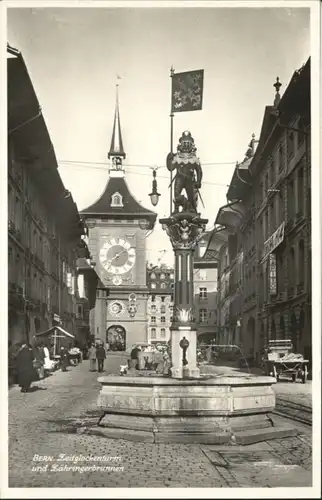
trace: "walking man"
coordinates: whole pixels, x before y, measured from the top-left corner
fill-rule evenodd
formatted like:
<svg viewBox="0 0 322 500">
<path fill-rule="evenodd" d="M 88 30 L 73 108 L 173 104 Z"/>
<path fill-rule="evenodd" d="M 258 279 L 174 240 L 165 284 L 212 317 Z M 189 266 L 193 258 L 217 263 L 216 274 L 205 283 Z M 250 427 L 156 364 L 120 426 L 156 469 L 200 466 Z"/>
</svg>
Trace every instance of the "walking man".
<svg viewBox="0 0 322 500">
<path fill-rule="evenodd" d="M 106 352 L 104 346 L 101 344 L 97 346 L 96 352 L 96 356 L 98 364 L 98 372 L 102 372 L 104 367 L 104 361 L 106 358 Z"/>
</svg>

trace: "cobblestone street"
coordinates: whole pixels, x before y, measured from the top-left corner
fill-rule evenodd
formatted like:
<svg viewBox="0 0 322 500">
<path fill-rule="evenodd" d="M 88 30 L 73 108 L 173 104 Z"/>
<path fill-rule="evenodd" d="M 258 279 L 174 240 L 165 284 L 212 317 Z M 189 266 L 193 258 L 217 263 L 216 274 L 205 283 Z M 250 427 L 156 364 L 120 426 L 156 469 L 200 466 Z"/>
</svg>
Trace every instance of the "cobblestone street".
<svg viewBox="0 0 322 500">
<path fill-rule="evenodd" d="M 84 425 L 97 423 L 99 414 L 95 405 L 100 386 L 97 381 L 98 373 L 89 372 L 88 360 L 76 367 L 70 367 L 67 373 L 58 371 L 46 379 L 32 385 L 39 387 L 28 394 L 21 393 L 18 387 L 13 387 L 9 392 L 9 487 L 118 487 L 180 487 L 201 488 L 246 487 L 311 486 L 311 444 L 310 429 L 302 427 L 299 436 L 260 443 L 242 447 L 230 447 L 172 444 L 152 444 L 105 438 L 84 433 Z M 96 466 L 114 466 L 114 470 L 104 471 L 58 470 L 70 466 Z M 116 372 L 122 361 L 119 356 L 110 354 L 106 361 L 106 372 Z M 102 463 L 92 461 L 73 463 L 71 455 L 89 457 L 109 457 L 109 461 Z M 36 460 L 37 456 L 53 458 L 49 461 Z M 64 454 L 66 460 L 58 460 Z"/>
</svg>

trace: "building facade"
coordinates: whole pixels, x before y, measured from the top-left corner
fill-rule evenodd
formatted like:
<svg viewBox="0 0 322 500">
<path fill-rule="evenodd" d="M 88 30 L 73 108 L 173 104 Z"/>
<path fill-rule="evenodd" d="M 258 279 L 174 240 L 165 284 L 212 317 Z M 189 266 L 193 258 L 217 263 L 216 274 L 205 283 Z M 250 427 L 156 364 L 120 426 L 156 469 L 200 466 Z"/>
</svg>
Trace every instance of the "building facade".
<svg viewBox="0 0 322 500">
<path fill-rule="evenodd" d="M 198 244 L 195 250 L 194 261 L 194 299 L 195 313 L 197 328 L 198 342 L 204 342 L 217 341 L 217 284 L 218 274 L 217 270 L 218 264 L 217 265 L 218 254 L 213 250 L 207 249 L 210 233 L 206 233 Z"/>
<path fill-rule="evenodd" d="M 76 305 L 76 263 L 78 246 L 84 229 L 75 204 L 69 192 L 65 189 L 59 174 L 56 158 L 40 106 L 21 53 L 9 46 L 7 50 L 8 82 L 8 334 L 8 340 L 13 343 L 23 341 L 31 342 L 33 335 L 46 330 L 55 324 L 60 324 L 71 333 L 75 333 Z"/>
<path fill-rule="evenodd" d="M 98 291 L 95 308 L 91 322 L 95 332 L 95 337 L 108 342 L 112 350 L 124 350 L 130 348 L 134 343 L 148 342 L 147 313 L 148 289 L 146 279 L 146 238 L 148 233 L 155 226 L 156 214 L 140 205 L 130 192 L 125 179 L 125 172 L 123 161 L 126 157 L 124 150 L 120 123 L 118 99 L 117 98 L 111 144 L 108 157 L 111 161 L 109 171 L 109 177 L 104 192 L 96 202 L 81 212 L 82 216 L 86 221 L 88 229 L 88 240 L 89 250 L 95 263 L 95 269 L 102 283 L 109 291 L 109 297 L 103 289 Z"/>
<path fill-rule="evenodd" d="M 274 106 L 266 106 L 259 140 L 252 139 L 243 162 L 237 165 L 227 195 L 228 204 L 220 209 L 216 218 L 216 227 L 209 248 L 219 248 L 219 327 L 225 341 L 233 340 L 243 346 L 247 356 L 253 356 L 258 363 L 261 351 L 269 339 L 292 338 L 293 349 L 311 360 L 311 195 L 310 124 L 310 59 L 301 69 L 295 72 L 283 96 L 279 94 L 281 83 L 277 80 L 275 85 L 276 91 Z"/>
<path fill-rule="evenodd" d="M 94 268 L 86 242 L 86 237 L 84 237 L 78 253 L 77 266 L 77 280 L 76 303 L 76 340 L 79 347 L 83 348 L 93 341 L 95 341 L 95 332 L 90 322 L 91 312 L 95 309 L 97 291 L 100 289 L 105 289 L 98 276 Z"/>
<path fill-rule="evenodd" d="M 173 313 L 173 299 L 174 277 L 174 270 L 165 265 L 155 266 L 151 264 L 147 266 L 147 284 L 149 291 L 147 307 L 148 339 L 148 343 L 153 343 L 168 342 L 170 339 L 170 328 L 172 323 Z"/>
</svg>

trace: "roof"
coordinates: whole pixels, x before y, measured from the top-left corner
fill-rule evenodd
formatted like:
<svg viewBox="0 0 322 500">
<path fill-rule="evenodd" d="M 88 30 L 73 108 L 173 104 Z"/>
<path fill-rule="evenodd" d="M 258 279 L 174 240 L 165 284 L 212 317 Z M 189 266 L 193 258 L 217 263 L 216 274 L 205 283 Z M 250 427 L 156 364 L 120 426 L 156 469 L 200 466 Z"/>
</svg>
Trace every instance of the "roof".
<svg viewBox="0 0 322 500">
<path fill-rule="evenodd" d="M 249 169 L 250 165 L 252 161 L 252 157 L 247 159 L 246 159 L 241 163 L 237 164 L 233 174 L 232 179 L 227 192 L 227 199 L 229 200 L 244 199 L 248 194 L 248 192 L 251 187 L 251 175 Z"/>
<path fill-rule="evenodd" d="M 84 232 L 79 216 L 77 207 L 70 193 L 66 191 L 58 170 L 58 166 L 53 145 L 51 141 L 44 117 L 24 60 L 22 54 L 8 46 L 7 52 L 14 57 L 7 58 L 8 92 L 7 96 L 8 102 L 8 129 L 9 139 L 13 144 L 18 161 L 23 161 L 35 183 L 38 187 L 44 203 L 49 209 L 53 211 L 60 226 L 68 237 L 78 237 Z"/>
<path fill-rule="evenodd" d="M 214 264 L 210 267 L 217 267 L 217 260 L 218 258 L 216 250 L 210 249 L 209 248 L 209 242 L 211 238 L 212 234 L 212 231 L 207 231 L 203 236 L 201 240 L 202 242 L 206 243 L 206 248 L 205 252 L 201 258 L 198 254 L 198 244 L 195 251 L 194 263 L 194 267 L 197 268 L 203 268 L 208 267 L 210 263 Z"/>
<path fill-rule="evenodd" d="M 242 203 L 233 202 L 219 208 L 215 223 L 223 226 L 229 230 L 235 231 L 237 225 L 240 225 L 241 221 L 245 214 L 245 209 Z"/>
<path fill-rule="evenodd" d="M 154 224 L 157 216 L 156 213 L 143 207 L 134 197 L 131 193 L 125 179 L 122 177 L 111 177 L 108 181 L 103 193 L 95 203 L 81 211 L 81 214 L 88 217 L 93 216 L 100 216 L 100 218 L 108 218 L 110 217 L 124 219 L 131 219 L 140 217 L 147 218 Z M 122 197 L 122 206 L 111 206 L 112 195 L 118 192 Z"/>
<path fill-rule="evenodd" d="M 114 120 L 112 137 L 111 142 L 110 150 L 108 154 L 108 159 L 114 156 L 117 157 L 123 157 L 125 160 L 126 156 L 124 151 L 120 121 L 119 110 L 118 91 L 116 97 L 116 102 Z M 118 85 L 117 88 L 118 90 Z"/>
<path fill-rule="evenodd" d="M 65 336 L 71 338 L 75 338 L 75 336 L 69 333 L 61 327 L 59 326 L 54 326 L 49 329 L 43 332 L 40 332 L 35 334 L 36 337 L 48 335 L 52 334 L 57 330 Z"/>
<path fill-rule="evenodd" d="M 254 173 L 258 164 L 258 161 L 262 156 L 269 141 L 269 138 L 273 136 L 273 130 L 279 131 L 281 129 L 278 126 L 280 122 L 285 123 L 284 112 L 287 114 L 300 114 L 309 117 L 310 115 L 310 57 L 305 65 L 299 70 L 295 71 L 289 83 L 276 108 L 273 106 L 266 106 L 263 119 L 259 142 L 252 162 L 250 166 L 250 172 Z"/>
<path fill-rule="evenodd" d="M 218 226 L 214 228 L 214 229 L 211 233 L 206 251 L 206 253 L 209 251 L 214 251 L 218 256 L 219 254 L 220 250 L 223 245 L 227 245 L 228 241 L 228 237 L 231 233 L 226 227 L 222 226 Z"/>
<path fill-rule="evenodd" d="M 278 110 L 281 112 L 289 110 L 293 113 L 306 114 L 310 114 L 310 88 L 311 58 L 309 57 L 307 61 L 300 69 L 295 71 L 278 105 Z"/>
</svg>

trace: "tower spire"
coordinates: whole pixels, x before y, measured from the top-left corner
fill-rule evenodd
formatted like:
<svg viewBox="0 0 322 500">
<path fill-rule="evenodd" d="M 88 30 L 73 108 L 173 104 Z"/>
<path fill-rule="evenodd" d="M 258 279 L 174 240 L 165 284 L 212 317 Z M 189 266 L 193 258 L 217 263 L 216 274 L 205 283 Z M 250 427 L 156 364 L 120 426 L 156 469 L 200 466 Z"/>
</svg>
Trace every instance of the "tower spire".
<svg viewBox="0 0 322 500">
<path fill-rule="evenodd" d="M 108 155 L 108 159 L 112 158 L 114 164 L 114 161 L 120 165 L 122 164 L 122 158 L 126 159 L 126 155 L 124 151 L 122 137 L 120 121 L 119 110 L 119 104 L 118 89 L 119 85 L 117 83 L 116 88 L 116 101 L 114 119 L 113 130 L 110 149 Z"/>
</svg>

